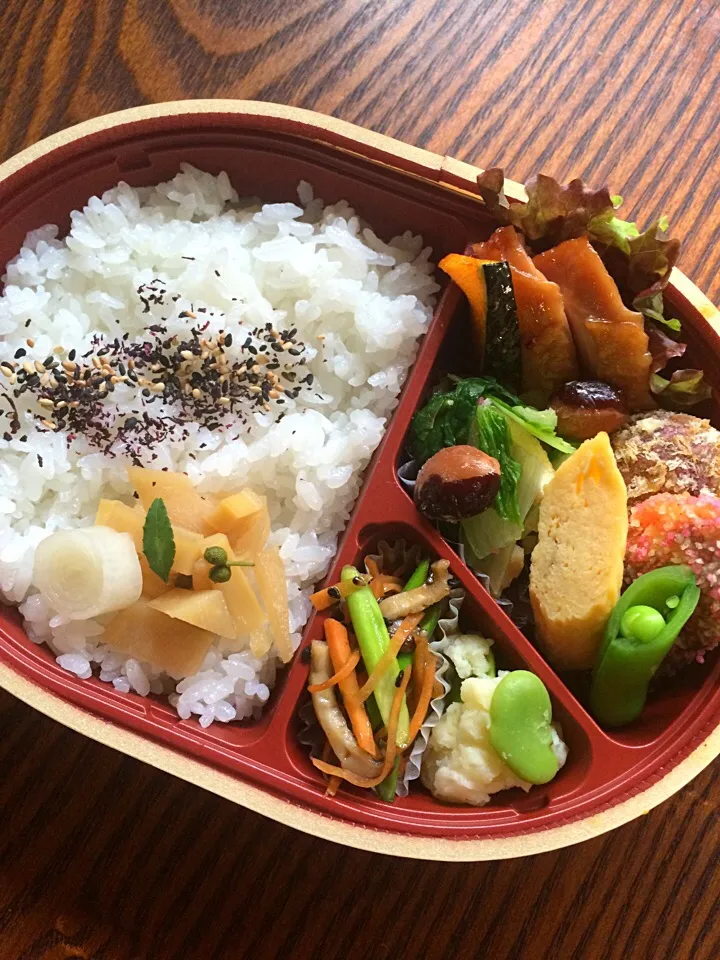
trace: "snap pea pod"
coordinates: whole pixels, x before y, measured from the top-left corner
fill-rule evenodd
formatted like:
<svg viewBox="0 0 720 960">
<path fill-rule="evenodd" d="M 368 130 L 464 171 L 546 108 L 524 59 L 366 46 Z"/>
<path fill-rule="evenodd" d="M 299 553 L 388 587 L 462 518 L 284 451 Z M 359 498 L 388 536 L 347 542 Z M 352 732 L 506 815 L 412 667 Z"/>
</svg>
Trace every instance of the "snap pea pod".
<svg viewBox="0 0 720 960">
<path fill-rule="evenodd" d="M 426 612 L 417 629 L 426 635 L 428 642 L 430 642 L 439 622 L 440 615 L 444 601 L 441 601 L 431 606 Z"/>
<path fill-rule="evenodd" d="M 427 579 L 429 572 L 430 564 L 429 560 L 423 560 L 418 566 L 408 580 L 403 588 L 403 592 L 415 589 L 423 585 Z"/>
<path fill-rule="evenodd" d="M 396 757 L 392 771 L 388 775 L 375 789 L 375 791 L 380 799 L 388 803 L 394 802 L 399 776 L 399 768 L 400 758 Z"/>
<path fill-rule="evenodd" d="M 370 674 L 391 642 L 380 607 L 369 586 L 363 586 L 346 598 L 347 604 L 355 634 L 366 669 Z M 395 692 L 395 682 L 400 672 L 396 659 L 390 665 L 377 684 L 374 691 L 375 700 L 385 725 L 389 723 L 390 713 Z M 402 749 L 407 745 L 409 718 L 406 700 L 403 698 L 397 729 L 397 746 Z M 359 575 L 357 569 L 352 566 L 347 566 L 342 569 L 341 580 L 348 580 Z"/>
<path fill-rule="evenodd" d="M 379 798 L 385 802 L 390 803 L 394 802 L 399 776 L 399 768 L 400 758 L 396 757 L 394 765 L 392 770 L 384 780 L 377 786 L 374 789 Z M 374 731 L 379 730 L 383 725 L 382 719 L 374 699 L 374 695 L 371 695 L 366 702 L 365 706 Z"/>
<path fill-rule="evenodd" d="M 429 643 L 431 641 L 433 633 L 437 627 L 442 606 L 442 601 L 428 608 L 417 629 L 425 633 Z M 400 668 L 405 669 L 413 660 L 413 653 L 402 653 L 397 658 Z"/>
<path fill-rule="evenodd" d="M 604 726 L 615 727 L 628 723 L 640 716 L 645 704 L 650 681 L 697 605 L 701 593 L 690 567 L 677 565 L 659 568 L 640 577 L 631 584 L 621 596 L 610 617 L 594 669 L 590 697 L 591 712 Z"/>
<path fill-rule="evenodd" d="M 383 721 L 375 700 L 374 692 L 370 696 L 365 703 L 365 706 L 373 731 L 377 732 L 383 725 Z"/>
</svg>

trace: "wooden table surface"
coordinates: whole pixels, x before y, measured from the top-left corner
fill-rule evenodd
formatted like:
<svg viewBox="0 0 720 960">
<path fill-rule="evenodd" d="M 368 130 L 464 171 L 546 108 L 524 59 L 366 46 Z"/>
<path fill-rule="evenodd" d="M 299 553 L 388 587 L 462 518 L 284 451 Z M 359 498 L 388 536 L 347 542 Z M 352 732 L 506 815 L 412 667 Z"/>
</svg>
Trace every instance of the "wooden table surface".
<svg viewBox="0 0 720 960">
<path fill-rule="evenodd" d="M 0 693 L 0 960 L 142 960 L 262 957 L 406 957 L 712 960 L 720 955 L 720 827 L 716 813 L 720 767 L 710 768 L 664 806 L 618 831 L 575 848 L 520 861 L 472 865 L 425 864 L 354 852 L 291 831 L 85 740 Z M 681 265 L 716 301 L 720 295 L 720 127 L 716 122 L 720 75 L 720 12 L 713 0 L 204 0 L 5 0 L 0 7 L 0 154 L 3 158 L 59 128 L 102 113 L 147 102 L 194 97 L 258 98 L 320 110 L 482 166 L 500 164 L 517 180 L 540 170 L 565 179 L 575 174 L 605 183 L 626 197 L 627 211 L 648 220 L 664 212 L 685 241 Z"/>
</svg>

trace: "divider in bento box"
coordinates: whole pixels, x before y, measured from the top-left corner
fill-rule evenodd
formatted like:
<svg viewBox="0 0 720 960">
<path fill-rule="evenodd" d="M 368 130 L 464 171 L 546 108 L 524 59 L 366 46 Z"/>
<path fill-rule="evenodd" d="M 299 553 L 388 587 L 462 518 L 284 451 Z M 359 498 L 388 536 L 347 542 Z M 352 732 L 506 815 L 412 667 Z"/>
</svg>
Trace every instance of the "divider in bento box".
<svg viewBox="0 0 720 960">
<path fill-rule="evenodd" d="M 296 738 L 297 711 L 305 696 L 307 668 L 298 657 L 282 676 L 260 721 L 200 728 L 196 721 L 179 721 L 172 708 L 156 699 L 124 695 L 98 680 L 81 681 L 59 668 L 48 649 L 34 646 L 23 633 L 17 613 L 0 614 L 0 683 L 29 703 L 87 735 L 297 828 L 368 849 L 439 859 L 484 859 L 519 855 L 572 843 L 623 823 L 669 796 L 720 752 L 720 662 L 716 659 L 696 681 L 687 677 L 649 706 L 643 730 L 603 733 L 571 691 L 515 627 L 430 524 L 420 517 L 394 474 L 409 422 L 437 368 L 453 351 L 453 338 L 466 308 L 452 284 L 445 292 L 382 444 L 374 459 L 327 582 L 337 578 L 344 562 L 361 558 L 377 539 L 401 535 L 421 541 L 434 556 L 446 557 L 468 592 L 461 625 L 493 637 L 500 666 L 529 667 L 545 681 L 571 751 L 567 765 L 550 785 L 534 788 L 529 795 L 500 794 L 484 809 L 440 805 L 420 786 L 391 806 L 349 787 L 332 799 Z M 492 227 L 474 190 L 478 168 L 408 146 L 335 119 L 271 104 L 225 101 L 192 101 L 143 107 L 91 121 L 41 142 L 0 167 L 0 262 L 16 254 L 26 232 L 50 221 L 67 228 L 69 212 L 123 178 L 136 187 L 172 176 L 182 160 L 215 172 L 226 168 L 241 193 L 256 193 L 268 200 L 293 200 L 298 179 L 309 180 L 326 202 L 346 198 L 384 237 L 407 229 L 422 233 L 438 258 L 488 236 Z M 668 298 L 683 318 L 689 341 L 715 384 L 720 383 L 720 347 L 717 311 L 687 279 L 674 270 Z M 316 615 L 306 627 L 303 643 L 320 634 L 323 619 Z M 521 186 L 507 182 L 508 197 L 522 198 Z"/>
</svg>

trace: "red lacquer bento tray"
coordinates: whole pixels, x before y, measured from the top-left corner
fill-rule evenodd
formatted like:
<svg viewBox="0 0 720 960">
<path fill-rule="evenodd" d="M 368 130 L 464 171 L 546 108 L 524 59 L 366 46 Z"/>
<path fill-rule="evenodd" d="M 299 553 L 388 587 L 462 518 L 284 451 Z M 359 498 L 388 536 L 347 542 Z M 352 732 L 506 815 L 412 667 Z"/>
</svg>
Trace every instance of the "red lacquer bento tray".
<svg viewBox="0 0 720 960">
<path fill-rule="evenodd" d="M 351 787 L 331 799 L 297 739 L 299 705 L 303 703 L 307 668 L 297 657 L 278 683 L 261 721 L 201 729 L 195 721 L 180 721 L 171 708 L 157 700 L 122 694 L 98 680 L 80 681 L 57 666 L 49 650 L 28 641 L 13 610 L 0 613 L 0 685 L 38 709 L 93 738 L 283 822 L 319 836 L 368 849 L 431 859 L 487 859 L 522 855 L 574 843 L 636 817 L 676 791 L 720 752 L 720 658 L 686 673 L 650 704 L 640 723 L 616 733 L 603 733 L 568 687 L 488 595 L 452 549 L 420 515 L 395 477 L 409 421 L 439 368 L 453 367 L 454 344 L 462 342 L 466 308 L 453 285 L 446 287 L 381 446 L 376 453 L 328 578 L 337 581 L 342 564 L 358 561 L 382 539 L 403 538 L 423 544 L 431 554 L 447 558 L 468 594 L 462 617 L 465 626 L 493 637 L 500 666 L 532 669 L 547 686 L 570 749 L 568 763 L 548 786 L 498 795 L 483 809 L 440 805 L 420 787 L 391 806 Z M 50 221 L 67 227 L 69 212 L 122 179 L 137 187 L 170 178 L 183 160 L 215 173 L 225 169 L 239 192 L 275 201 L 294 198 L 298 180 L 308 180 L 326 202 L 346 198 L 382 237 L 409 230 L 423 235 L 436 258 L 487 237 L 494 227 L 473 189 L 477 168 L 416 149 L 332 118 L 270 104 L 220 100 L 173 103 L 134 109 L 82 124 L 33 146 L 0 167 L 0 264 L 16 254 L 27 231 Z M 675 271 L 667 298 L 683 320 L 691 353 L 720 387 L 720 321 L 716 310 L 685 277 Z M 320 614 L 307 623 L 303 644 L 323 633 Z M 522 188 L 509 182 L 508 195 L 520 198 Z"/>
</svg>

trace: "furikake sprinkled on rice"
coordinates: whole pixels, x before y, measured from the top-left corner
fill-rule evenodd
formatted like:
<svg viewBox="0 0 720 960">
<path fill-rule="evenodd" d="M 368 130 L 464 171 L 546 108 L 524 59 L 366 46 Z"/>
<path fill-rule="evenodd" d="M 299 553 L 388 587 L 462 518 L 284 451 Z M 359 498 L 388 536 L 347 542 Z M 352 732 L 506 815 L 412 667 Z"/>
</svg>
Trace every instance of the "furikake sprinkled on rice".
<svg viewBox="0 0 720 960">
<path fill-rule="evenodd" d="M 311 373 L 298 382 L 295 366 L 304 364 L 306 344 L 297 337 L 297 328 L 276 331 L 271 322 L 253 329 L 231 355 L 227 352 L 233 345 L 233 334 L 221 330 L 216 336 L 204 336 L 210 321 L 189 328 L 187 337 L 168 336 L 165 324 L 156 322 L 147 328 L 153 339 L 130 343 L 126 339 L 94 337 L 93 348 L 77 360 L 73 349 L 64 360 L 61 347 L 43 362 L 23 360 L 25 349 L 16 350 L 15 359 L 2 362 L 0 372 L 8 379 L 15 399 L 29 392 L 35 396 L 40 411 L 34 416 L 44 430 L 68 430 L 71 437 L 80 434 L 107 453 L 127 453 L 138 464 L 142 450 L 160 442 L 191 421 L 213 430 L 226 428 L 232 416 L 234 424 L 246 425 L 251 412 L 284 414 L 276 409 L 299 395 L 303 385 L 314 382 Z M 104 406 L 120 383 L 135 389 L 138 410 L 122 421 Z M 149 313 L 150 304 L 163 304 L 165 290 L 156 282 L 138 288 L 138 297 Z M 146 409 L 159 400 L 164 404 L 175 404 L 171 414 L 154 415 Z M 16 414 L 11 419 L 11 433 L 18 433 L 21 422 Z M 198 315 L 191 309 L 179 313 L 181 318 L 196 320 Z M 15 408 L 10 394 L 4 394 L 6 400 Z"/>
</svg>

